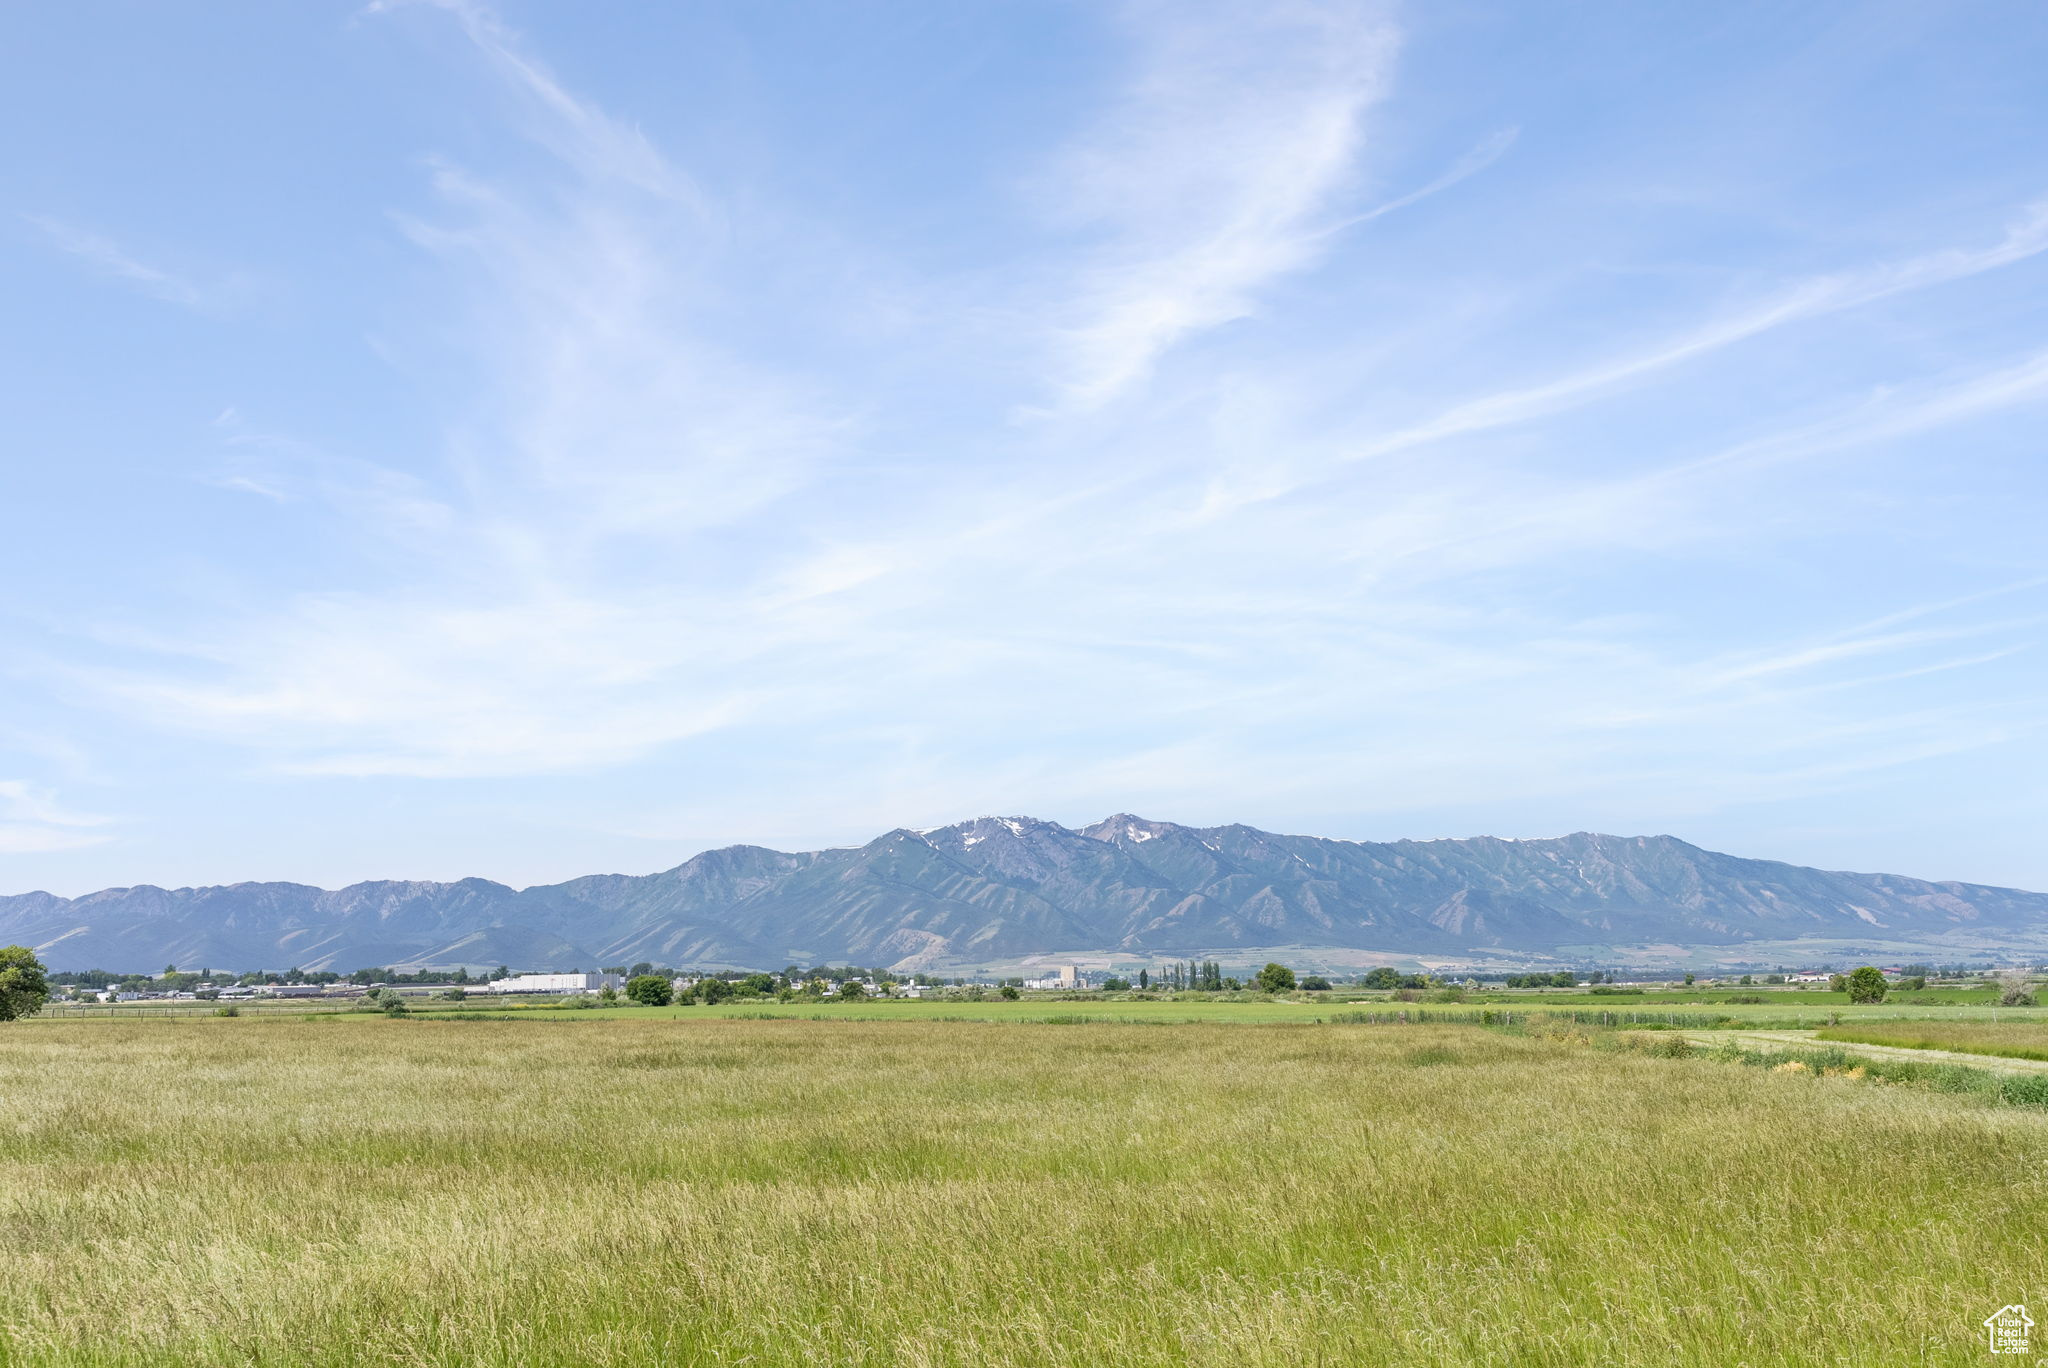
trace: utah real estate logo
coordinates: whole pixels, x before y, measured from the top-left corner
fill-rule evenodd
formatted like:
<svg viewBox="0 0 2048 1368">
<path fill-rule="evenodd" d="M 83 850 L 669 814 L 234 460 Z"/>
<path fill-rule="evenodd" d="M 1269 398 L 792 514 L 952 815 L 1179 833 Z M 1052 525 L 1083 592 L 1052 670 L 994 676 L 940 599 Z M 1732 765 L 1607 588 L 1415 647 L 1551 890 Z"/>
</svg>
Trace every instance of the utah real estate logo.
<svg viewBox="0 0 2048 1368">
<path fill-rule="evenodd" d="M 2012 1304 L 2001 1308 L 1983 1321 L 1988 1336 L 1990 1352 L 1994 1354 L 2028 1354 L 2029 1329 L 2034 1325 L 2024 1305 Z"/>
</svg>

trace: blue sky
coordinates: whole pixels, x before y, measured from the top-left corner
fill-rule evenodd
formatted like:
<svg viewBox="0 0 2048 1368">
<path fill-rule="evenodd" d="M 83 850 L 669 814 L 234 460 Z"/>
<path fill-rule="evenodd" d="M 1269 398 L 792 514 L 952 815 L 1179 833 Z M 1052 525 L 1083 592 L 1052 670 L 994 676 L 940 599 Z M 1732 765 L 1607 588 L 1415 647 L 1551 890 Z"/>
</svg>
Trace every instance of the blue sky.
<svg viewBox="0 0 2048 1368">
<path fill-rule="evenodd" d="M 1801 863 L 2048 888 L 2048 463 L 2048 11 L 2033 3 L 1696 6 L 1322 3 L 626 4 L 76 2 L 0 17 L 0 349 L 0 889 L 481 875 L 518 883 L 660 867 L 735 840 L 805 849 L 997 811 L 1079 823 L 1113 812 L 1359 838 L 1654 832 Z"/>
</svg>

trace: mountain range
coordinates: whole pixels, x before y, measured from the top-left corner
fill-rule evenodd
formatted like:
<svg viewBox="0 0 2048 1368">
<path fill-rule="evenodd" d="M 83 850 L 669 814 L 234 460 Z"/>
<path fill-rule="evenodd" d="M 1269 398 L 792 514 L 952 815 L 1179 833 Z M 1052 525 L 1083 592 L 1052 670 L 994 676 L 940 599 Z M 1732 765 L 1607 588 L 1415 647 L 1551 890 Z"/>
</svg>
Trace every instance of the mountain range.
<svg viewBox="0 0 2048 1368">
<path fill-rule="evenodd" d="M 1377 843 L 1274 834 L 1242 825 L 1196 828 L 1120 814 L 1078 830 L 1027 817 L 985 818 L 927 830 L 896 829 L 861 846 L 792 854 L 744 844 L 706 852 L 660 874 L 592 876 L 520 890 L 475 877 L 454 882 L 372 881 L 332 890 L 276 881 L 174 890 L 142 885 L 65 898 L 39 892 L 0 897 L 0 943 L 28 943 L 54 969 L 156 970 L 166 964 L 239 969 L 497 966 L 542 970 L 649 962 L 703 968 L 853 963 L 926 971 L 1013 965 L 1050 956 L 1105 965 L 1201 955 L 1241 963 L 1286 948 L 1296 964 L 1796 963 L 1856 952 L 1962 958 L 2048 948 L 2048 894 L 1888 875 L 1833 872 L 1710 852 L 1670 836 L 1622 837 L 1585 833 L 1538 841 L 1482 838 Z"/>
</svg>

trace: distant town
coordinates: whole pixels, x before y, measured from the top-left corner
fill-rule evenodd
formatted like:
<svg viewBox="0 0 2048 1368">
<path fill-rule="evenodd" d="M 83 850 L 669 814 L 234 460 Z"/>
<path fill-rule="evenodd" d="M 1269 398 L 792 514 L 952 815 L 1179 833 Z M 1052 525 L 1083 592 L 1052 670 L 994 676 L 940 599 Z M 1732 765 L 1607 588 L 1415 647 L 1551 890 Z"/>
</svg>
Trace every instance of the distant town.
<svg viewBox="0 0 2048 1368">
<path fill-rule="evenodd" d="M 1388 992 L 1449 1001 L 1494 990 L 1564 990 L 1614 996 L 1677 989 L 1843 989 L 1848 971 L 1832 966 L 1715 976 L 1622 977 L 1618 971 L 1561 969 L 1510 973 L 1435 973 L 1384 966 L 1353 975 L 1300 974 L 1280 964 L 1229 969 L 1210 960 L 1175 962 L 1118 974 L 1062 964 L 1036 976 L 950 977 L 849 966 L 785 967 L 778 971 L 688 971 L 646 962 L 591 971 L 523 972 L 504 966 L 471 974 L 470 969 L 402 971 L 371 966 L 345 974 L 328 970 L 221 972 L 208 967 L 187 971 L 170 964 L 157 976 L 96 970 L 53 973 L 48 976 L 58 1003 L 169 1001 L 230 1003 L 254 1000 L 307 999 L 526 997 L 670 1005 L 713 1004 L 730 1000 L 980 999 L 1026 993 L 1107 995 Z M 1890 988 L 1913 992 L 1936 980 L 1957 981 L 2017 967 L 1986 962 L 1962 964 L 1909 964 L 1877 967 Z"/>
</svg>

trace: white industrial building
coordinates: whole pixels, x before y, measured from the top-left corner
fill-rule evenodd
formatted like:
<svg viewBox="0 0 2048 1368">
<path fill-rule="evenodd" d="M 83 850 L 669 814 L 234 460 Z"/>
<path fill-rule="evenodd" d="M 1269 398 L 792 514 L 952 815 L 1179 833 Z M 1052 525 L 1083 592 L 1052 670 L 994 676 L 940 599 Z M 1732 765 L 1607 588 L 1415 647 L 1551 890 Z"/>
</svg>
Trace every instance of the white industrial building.
<svg viewBox="0 0 2048 1368">
<path fill-rule="evenodd" d="M 600 973 L 558 973 L 554 974 L 523 974 L 477 986 L 472 986 L 470 990 L 505 994 L 528 993 L 561 994 L 594 993 L 608 987 L 618 989 L 623 985 L 620 975 Z"/>
<path fill-rule="evenodd" d="M 1060 966 L 1051 976 L 1024 981 L 1027 989 L 1053 990 L 1070 990 L 1086 988 L 1086 981 L 1079 966 Z"/>
</svg>

